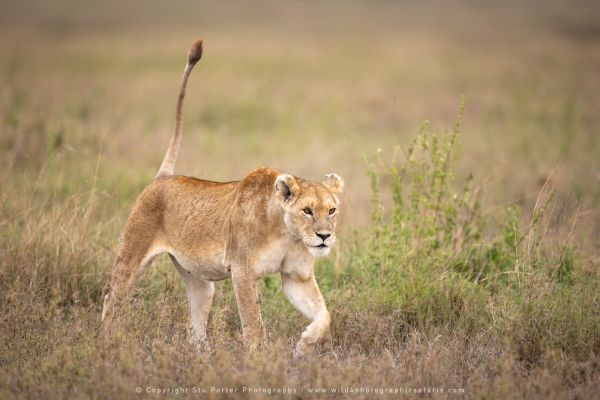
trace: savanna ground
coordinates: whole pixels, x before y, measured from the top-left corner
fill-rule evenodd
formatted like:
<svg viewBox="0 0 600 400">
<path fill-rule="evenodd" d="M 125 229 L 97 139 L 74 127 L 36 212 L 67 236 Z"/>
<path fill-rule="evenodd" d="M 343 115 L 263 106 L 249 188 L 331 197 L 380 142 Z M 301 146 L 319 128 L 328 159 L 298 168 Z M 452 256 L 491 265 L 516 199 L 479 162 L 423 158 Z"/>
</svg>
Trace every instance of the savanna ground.
<svg viewBox="0 0 600 400">
<path fill-rule="evenodd" d="M 188 388 L 189 392 L 155 397 L 241 397 L 237 394 L 210 393 L 210 388 L 296 388 L 296 394 L 271 393 L 272 398 L 348 397 L 595 398 L 600 397 L 600 163 L 600 12 L 594 2 L 418 2 L 319 2 L 199 3 L 189 1 L 81 2 L 62 0 L 50 3 L 27 1 L 0 3 L 0 398 L 137 398 L 136 388 Z M 187 341 L 188 313 L 183 286 L 167 258 L 160 258 L 141 280 L 126 319 L 111 338 L 100 334 L 101 301 L 118 240 L 134 198 L 156 173 L 170 137 L 177 87 L 188 47 L 198 34 L 205 38 L 205 56 L 191 77 L 185 114 L 183 147 L 176 172 L 216 180 L 233 180 L 263 164 L 319 181 L 325 173 L 336 172 L 347 180 L 335 254 L 318 262 L 315 273 L 333 318 L 330 342 L 320 347 L 318 356 L 292 361 L 291 350 L 306 322 L 282 297 L 278 276 L 262 282 L 263 310 L 270 343 L 261 355 L 243 355 L 241 331 L 230 282 L 219 282 L 209 325 L 213 353 L 202 359 Z M 360 388 L 403 390 L 429 388 L 428 394 L 351 393 Z M 193 386 L 209 389 L 206 395 L 193 394 Z M 310 388 L 330 390 L 328 394 L 311 394 Z M 333 387 L 349 391 L 332 395 Z"/>
</svg>

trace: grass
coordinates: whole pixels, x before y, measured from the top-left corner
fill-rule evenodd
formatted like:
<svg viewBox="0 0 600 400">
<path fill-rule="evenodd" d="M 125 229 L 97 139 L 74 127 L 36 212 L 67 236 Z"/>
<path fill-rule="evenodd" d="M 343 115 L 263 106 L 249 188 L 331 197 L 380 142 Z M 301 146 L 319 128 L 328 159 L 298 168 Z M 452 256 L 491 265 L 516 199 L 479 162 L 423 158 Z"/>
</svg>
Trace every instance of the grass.
<svg viewBox="0 0 600 400">
<path fill-rule="evenodd" d="M 209 325 L 213 353 L 202 359 L 187 341 L 188 315 L 184 290 L 167 257 L 159 259 L 138 284 L 134 300 L 112 338 L 100 335 L 101 300 L 122 228 L 134 198 L 153 177 L 166 146 L 182 54 L 198 26 L 164 23 L 155 31 L 146 25 L 115 19 L 122 10 L 110 4 L 95 18 L 80 10 L 60 16 L 24 4 L 1 13 L 22 23 L 2 27 L 0 73 L 5 83 L 0 98 L 0 398 L 137 398 L 136 388 L 188 388 L 187 397 L 238 398 L 244 387 L 259 390 L 249 396 L 265 397 L 260 390 L 293 388 L 292 398 L 400 396 L 392 390 L 427 388 L 433 398 L 593 398 L 600 388 L 600 282 L 598 274 L 598 133 L 596 72 L 599 61 L 594 32 L 586 14 L 557 3 L 540 15 L 521 5 L 517 12 L 459 6 L 447 10 L 379 3 L 370 7 L 351 2 L 334 25 L 325 23 L 337 5 L 294 5 L 292 11 L 273 4 L 268 14 L 255 11 L 253 23 L 241 18 L 234 30 L 224 29 L 201 13 L 207 55 L 191 78 L 178 171 L 210 179 L 234 179 L 258 165 L 270 165 L 313 180 L 335 171 L 347 180 L 336 253 L 316 264 L 316 275 L 332 317 L 331 340 L 320 348 L 318 356 L 292 361 L 291 350 L 306 323 L 282 296 L 279 276 L 265 278 L 261 287 L 269 344 L 260 355 L 243 355 L 237 308 L 229 281 L 219 283 Z M 164 13 L 165 21 L 187 21 L 187 12 Z M 214 6 L 214 12 L 235 19 L 224 6 Z M 455 23 L 451 28 L 436 19 L 442 13 Z M 152 20 L 153 1 L 142 13 Z M 238 393 L 217 392 L 216 388 L 238 388 Z M 493 30 L 510 21 L 513 30 Z M 290 398 L 276 390 L 270 396 Z"/>
<path fill-rule="evenodd" d="M 372 183 L 373 209 L 369 231 L 344 240 L 337 251 L 340 255 L 318 263 L 319 281 L 333 315 L 332 340 L 321 349 L 320 356 L 296 362 L 290 359 L 291 348 L 304 323 L 281 296 L 278 277 L 264 279 L 262 290 L 271 344 L 258 356 L 242 356 L 240 329 L 230 283 L 220 283 L 209 332 L 216 349 L 207 360 L 196 354 L 186 340 L 187 324 L 186 301 L 179 279 L 164 259 L 141 280 L 135 300 L 115 337 L 104 337 L 100 333 L 100 301 L 113 254 L 112 241 L 120 226 L 113 220 L 100 220 L 108 203 L 97 189 L 62 199 L 51 197 L 36 205 L 14 204 L 11 197 L 3 202 L 2 257 L 2 306 L 4 318 L 0 348 L 3 366 L 1 397 L 92 397 L 135 396 L 135 388 L 177 387 L 268 388 L 294 387 L 310 398 L 312 388 L 397 387 L 461 388 L 472 397 L 526 397 L 543 393 L 557 397 L 592 394 L 597 388 L 600 345 L 600 300 L 597 271 L 576 264 L 583 261 L 566 241 L 563 248 L 554 249 L 544 233 L 551 219 L 548 203 L 530 218 L 530 225 L 518 226 L 523 219 L 513 207 L 492 217 L 484 217 L 471 176 L 459 186 L 454 181 L 454 163 L 460 127 L 458 123 L 451 132 L 441 135 L 430 134 L 426 125 L 404 154 L 399 147 L 395 160 L 385 161 L 379 152 L 366 163 Z M 381 192 L 390 191 L 393 205 L 389 211 L 382 205 Z M 11 173 L 3 179 L 3 187 L 18 188 Z M 30 181 L 26 192 L 35 194 L 37 181 Z"/>
</svg>

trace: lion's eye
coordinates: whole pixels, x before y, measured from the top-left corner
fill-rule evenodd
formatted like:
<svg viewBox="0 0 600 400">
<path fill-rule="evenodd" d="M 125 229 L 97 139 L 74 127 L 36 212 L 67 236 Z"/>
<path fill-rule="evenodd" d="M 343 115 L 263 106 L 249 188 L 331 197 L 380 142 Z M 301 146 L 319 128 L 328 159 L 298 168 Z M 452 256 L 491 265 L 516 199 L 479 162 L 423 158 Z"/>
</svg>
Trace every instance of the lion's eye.
<svg viewBox="0 0 600 400">
<path fill-rule="evenodd" d="M 335 213 L 336 209 L 337 208 L 331 208 L 329 211 L 329 215 L 331 215 Z"/>
<path fill-rule="evenodd" d="M 307 207 L 303 209 L 303 212 L 308 215 L 312 215 L 312 210 L 308 207 Z"/>
</svg>

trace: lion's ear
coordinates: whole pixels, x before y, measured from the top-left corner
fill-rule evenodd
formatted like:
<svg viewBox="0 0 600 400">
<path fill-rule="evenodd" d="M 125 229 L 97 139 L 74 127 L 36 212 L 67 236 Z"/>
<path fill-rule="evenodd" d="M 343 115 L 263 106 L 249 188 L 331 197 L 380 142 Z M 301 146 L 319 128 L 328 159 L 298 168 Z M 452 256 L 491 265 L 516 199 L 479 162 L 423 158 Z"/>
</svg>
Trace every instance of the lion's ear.
<svg viewBox="0 0 600 400">
<path fill-rule="evenodd" d="M 343 192 L 344 186 L 344 182 L 342 178 L 338 175 L 334 173 L 325 176 L 323 183 L 326 187 L 330 189 L 333 193 L 338 194 L 344 193 Z"/>
<path fill-rule="evenodd" d="M 288 203 L 293 198 L 299 194 L 300 188 L 294 177 L 288 174 L 280 174 L 276 179 L 275 184 L 275 188 L 276 194 L 281 204 L 284 205 Z"/>
</svg>

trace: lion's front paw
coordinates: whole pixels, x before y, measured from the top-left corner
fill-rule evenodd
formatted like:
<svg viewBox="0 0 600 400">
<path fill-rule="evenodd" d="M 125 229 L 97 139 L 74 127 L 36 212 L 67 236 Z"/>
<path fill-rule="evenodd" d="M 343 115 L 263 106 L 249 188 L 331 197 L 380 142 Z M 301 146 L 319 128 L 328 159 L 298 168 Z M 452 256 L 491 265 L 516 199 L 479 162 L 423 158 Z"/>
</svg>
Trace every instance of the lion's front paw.
<svg viewBox="0 0 600 400">
<path fill-rule="evenodd" d="M 210 343 L 206 335 L 195 335 L 191 330 L 188 335 L 188 339 L 189 343 L 193 346 L 198 354 L 202 356 L 206 356 L 210 354 L 212 350 Z"/>
<path fill-rule="evenodd" d="M 210 344 L 207 339 L 208 338 L 204 338 L 204 339 L 196 343 L 196 350 L 199 355 L 204 356 L 208 356 L 212 352 L 212 348 Z"/>
<path fill-rule="evenodd" d="M 316 346 L 313 344 L 309 343 L 304 339 L 300 339 L 296 345 L 294 350 L 293 353 L 293 357 L 295 358 L 299 358 L 307 356 L 313 354 L 315 350 Z"/>
</svg>

